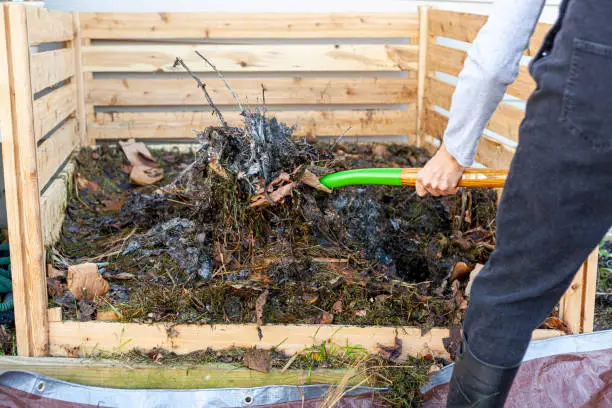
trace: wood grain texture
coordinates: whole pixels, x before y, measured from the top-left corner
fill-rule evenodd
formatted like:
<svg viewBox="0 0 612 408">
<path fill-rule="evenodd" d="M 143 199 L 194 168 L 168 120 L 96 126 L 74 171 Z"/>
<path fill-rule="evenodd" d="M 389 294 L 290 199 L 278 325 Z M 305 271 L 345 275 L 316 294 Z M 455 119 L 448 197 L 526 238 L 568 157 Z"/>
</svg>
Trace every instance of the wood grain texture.
<svg viewBox="0 0 612 408">
<path fill-rule="evenodd" d="M 350 126 L 352 127 L 346 136 L 406 135 L 415 130 L 406 124 L 416 120 L 416 109 L 413 107 L 407 110 L 366 110 L 343 111 L 275 111 L 273 115 L 290 126 L 296 125 L 294 136 L 338 136 Z M 88 135 L 96 140 L 113 139 L 185 139 L 195 137 L 194 129 L 202 130 L 211 125 L 217 125 L 219 121 L 208 112 L 124 112 L 120 113 L 97 113 L 88 119 Z M 226 112 L 223 117 L 231 124 L 240 124 L 242 119 L 238 112 Z"/>
<path fill-rule="evenodd" d="M 2 142 L 5 186 L 9 229 L 13 290 L 18 352 L 24 356 L 39 356 L 46 355 L 48 351 L 48 337 L 46 271 L 41 229 L 39 192 L 37 172 L 36 144 L 33 126 L 33 109 L 31 79 L 28 67 L 30 63 L 30 49 L 27 30 L 25 9 L 22 5 L 12 4 L 4 4 L 4 19 L 6 30 L 6 41 L 0 41 L 0 47 L 7 46 L 5 51 L 7 64 L 1 64 L 0 82 L 4 90 L 2 94 Z M 8 67 L 8 75 L 3 71 Z"/>
<path fill-rule="evenodd" d="M 231 78 L 227 80 L 242 102 L 254 104 L 262 100 L 262 84 L 265 90 L 266 105 L 299 104 L 388 104 L 413 102 L 416 98 L 416 80 L 409 78 L 266 78 Z M 100 78 L 87 81 L 87 96 L 86 103 L 98 106 L 159 105 L 207 105 L 202 92 L 191 78 L 135 78 L 113 79 Z M 235 105 L 235 101 L 221 80 L 216 78 L 205 80 L 207 90 L 217 105 Z"/>
<path fill-rule="evenodd" d="M 38 183 L 41 188 L 45 186 L 66 160 L 71 153 L 78 145 L 78 138 L 76 124 L 76 119 L 71 118 L 39 145 L 37 149 L 38 163 Z"/>
<path fill-rule="evenodd" d="M 596 295 L 597 287 L 597 282 L 599 270 L 598 260 L 599 256 L 599 249 L 597 246 L 591 253 L 583 265 L 584 281 L 583 302 L 582 307 L 581 324 L 582 332 L 587 333 L 593 332 Z"/>
<path fill-rule="evenodd" d="M 115 39 L 216 38 L 344 38 L 407 37 L 416 36 L 418 31 L 418 22 L 416 13 L 374 13 L 367 13 L 80 13 L 84 37 L 90 38 Z"/>
<path fill-rule="evenodd" d="M 62 227 L 69 196 L 72 186 L 73 175 L 75 167 L 74 163 L 69 162 L 62 170 L 58 176 L 53 179 L 51 183 L 41 196 L 40 199 L 42 230 L 43 242 L 45 248 L 55 245 L 59 239 Z"/>
<path fill-rule="evenodd" d="M 88 141 L 86 131 L 86 125 L 87 111 L 85 99 L 85 95 L 86 91 L 84 74 L 82 64 L 82 48 L 83 44 L 82 31 L 80 25 L 79 12 L 73 12 L 72 14 L 74 30 L 74 36 L 72 42 L 75 54 L 75 69 L 74 82 L 76 86 L 76 90 L 75 94 L 76 98 L 76 107 L 77 129 L 79 137 L 80 145 L 84 146 L 88 145 Z"/>
<path fill-rule="evenodd" d="M 70 83 L 45 95 L 34 102 L 34 125 L 35 137 L 37 142 L 62 121 L 75 112 L 77 106 L 76 91 L 76 87 L 74 83 Z"/>
<path fill-rule="evenodd" d="M 371 45 L 196 45 L 111 45 L 83 47 L 84 70 L 91 72 L 184 72 L 183 67 L 173 67 L 176 58 L 180 57 L 194 72 L 212 72 L 211 68 L 204 63 L 193 51 L 197 50 L 212 61 L 221 72 L 313 71 L 393 71 L 416 70 L 417 60 L 417 47 L 412 45 L 393 45 L 373 44 Z"/>
<path fill-rule="evenodd" d="M 163 365 L 137 363 L 114 360 L 51 357 L 41 358 L 27 358 L 0 356 L 0 372 L 11 370 L 25 370 L 56 379 L 82 385 L 100 387 L 126 389 L 186 389 L 231 388 L 245 388 L 274 385 L 339 384 L 348 372 L 341 369 L 325 369 L 305 370 L 291 369 L 284 371 L 280 369 L 273 369 L 269 372 L 265 373 L 238 367 L 234 364 L 195 364 L 195 363 Z M 349 379 L 348 385 L 356 385 L 365 379 L 363 375 L 357 374 Z"/>
<path fill-rule="evenodd" d="M 466 168 L 458 184 L 459 187 L 493 188 L 500 188 L 504 186 L 508 172 L 507 170 L 491 169 L 484 169 Z M 404 168 L 401 172 L 400 177 L 402 185 L 407 186 L 415 186 L 417 181 L 418 173 L 422 168 Z"/>
<path fill-rule="evenodd" d="M 432 36 L 437 36 L 450 38 L 461 41 L 470 43 L 474 41 L 479 31 L 486 22 L 488 17 L 483 15 L 442 10 L 431 10 L 429 23 Z M 540 47 L 546 34 L 551 29 L 551 24 L 542 23 L 538 23 L 532 36 L 528 48 L 524 51 L 524 55 L 533 56 L 536 54 Z"/>
<path fill-rule="evenodd" d="M 498 169 L 508 169 L 516 150 L 488 137 L 487 135 L 483 135 L 480 140 L 475 157 L 476 161 L 488 167 Z M 425 133 L 437 139 L 441 140 L 449 120 L 443 115 L 433 110 L 428 109 L 426 112 L 426 122 Z"/>
<path fill-rule="evenodd" d="M 74 75 L 75 69 L 74 49 L 70 48 L 49 51 L 33 54 L 30 59 L 31 83 L 33 93 L 36 93 Z"/>
<path fill-rule="evenodd" d="M 153 324 L 63 321 L 50 323 L 50 354 L 56 357 L 89 355 L 93 352 L 126 352 L 133 349 L 150 350 L 154 348 L 160 348 L 180 354 L 184 354 L 204 349 L 221 350 L 233 347 L 255 347 L 263 349 L 275 348 L 290 355 L 327 340 L 341 346 L 350 345 L 360 345 L 372 353 L 378 353 L 381 346 L 394 346 L 396 337 L 402 341 L 402 351 L 399 360 L 403 361 L 409 356 L 416 356 L 431 353 L 437 356 L 449 358 L 441 340 L 449 335 L 448 329 L 434 328 L 423 336 L 420 328 L 412 327 L 388 327 L 372 326 L 368 327 L 325 325 L 262 325 L 260 338 L 256 324 L 208 325 L 177 325 L 168 330 L 167 324 Z M 533 333 L 535 337 L 548 336 L 555 337 L 562 333 L 554 330 L 540 330 Z"/>
<path fill-rule="evenodd" d="M 486 128 L 511 140 L 518 142 L 519 131 L 520 125 L 524 116 L 524 111 L 508 104 L 500 103 L 487 124 Z M 446 110 L 450 110 L 452 98 L 455 88 L 454 86 L 435 78 L 428 78 L 428 85 L 427 98 L 431 105 L 438 106 Z"/>
<path fill-rule="evenodd" d="M 54 307 L 47 309 L 48 321 L 51 322 L 61 322 L 62 320 L 62 308 L 60 307 Z"/>
<path fill-rule="evenodd" d="M 418 82 L 416 131 L 417 137 L 416 143 L 417 147 L 421 147 L 422 131 L 422 121 L 425 103 L 426 102 L 425 97 L 426 83 L 428 70 L 427 66 L 428 56 L 429 30 L 429 13 L 431 8 L 426 6 L 422 6 L 418 8 L 419 16 L 419 43 L 418 66 Z"/>
<path fill-rule="evenodd" d="M 561 299 L 559 305 L 559 316 L 567 325 L 572 333 L 592 332 L 594 323 L 594 313 L 597 281 L 599 248 L 596 248 L 588 257 L 578 271 L 569 287 Z"/>
<path fill-rule="evenodd" d="M 444 46 L 431 42 L 428 46 L 429 60 L 428 67 L 431 77 L 436 70 L 454 76 L 458 76 L 463 68 L 464 61 L 467 55 L 465 51 Z M 508 86 L 506 93 L 526 101 L 535 89 L 535 83 L 528 71 L 528 67 L 521 65 L 516 80 Z"/>
<path fill-rule="evenodd" d="M 26 6 L 26 10 L 29 39 L 30 44 L 36 44 L 54 42 L 70 41 L 73 37 L 73 25 L 71 13 L 52 10 L 49 10 L 43 7 L 38 7 Z"/>
</svg>

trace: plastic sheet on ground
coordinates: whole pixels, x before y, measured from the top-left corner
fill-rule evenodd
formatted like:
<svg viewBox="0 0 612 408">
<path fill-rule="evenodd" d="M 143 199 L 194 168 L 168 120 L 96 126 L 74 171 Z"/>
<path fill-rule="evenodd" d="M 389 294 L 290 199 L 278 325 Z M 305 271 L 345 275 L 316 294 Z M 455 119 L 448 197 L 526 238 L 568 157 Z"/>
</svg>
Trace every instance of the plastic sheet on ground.
<svg viewBox="0 0 612 408">
<path fill-rule="evenodd" d="M 520 368 L 506 403 L 506 408 L 530 407 L 549 408 L 572 408 L 576 407 L 587 408 L 612 407 L 612 330 L 572 336 L 567 336 L 532 342 Z M 433 375 L 429 384 L 422 389 L 425 394 L 424 408 L 444 408 L 453 366 L 449 365 Z"/>
<path fill-rule="evenodd" d="M 272 386 L 249 388 L 236 388 L 189 390 L 173 390 L 161 389 L 143 390 L 117 389 L 85 386 L 57 380 L 33 373 L 21 371 L 8 371 L 0 375 L 0 406 L 10 408 L 52 408 L 153 407 L 157 408 L 174 407 L 224 407 L 311 408 L 318 407 L 331 388 L 327 385 L 289 386 Z M 358 387 L 349 391 L 336 408 L 378 408 L 383 406 L 373 397 L 374 388 L 366 387 Z"/>
</svg>

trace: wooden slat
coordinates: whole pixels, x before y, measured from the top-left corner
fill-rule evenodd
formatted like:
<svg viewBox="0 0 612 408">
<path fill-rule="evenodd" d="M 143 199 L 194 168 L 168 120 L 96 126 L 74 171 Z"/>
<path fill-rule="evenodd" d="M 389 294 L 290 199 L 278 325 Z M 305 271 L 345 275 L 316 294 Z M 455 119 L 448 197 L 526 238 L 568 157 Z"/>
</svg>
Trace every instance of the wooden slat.
<svg viewBox="0 0 612 408">
<path fill-rule="evenodd" d="M 584 276 L 584 285 L 582 311 L 582 332 L 589 333 L 593 331 L 594 325 L 595 302 L 596 298 L 597 283 L 599 267 L 598 263 L 599 253 L 599 249 L 597 246 L 591 253 L 583 266 Z"/>
<path fill-rule="evenodd" d="M 266 105 L 285 104 L 381 104 L 407 103 L 416 100 L 416 80 L 411 78 L 296 78 L 232 78 L 228 80 L 232 88 L 243 102 L 254 103 L 262 99 L 262 84 L 265 89 Z M 202 91 L 197 88 L 192 78 L 168 78 L 164 79 L 126 78 L 124 79 L 95 79 L 87 82 L 87 103 L 99 106 L 152 105 L 202 105 L 207 104 Z M 207 90 L 217 105 L 235 105 L 235 101 L 220 79 L 205 79 Z"/>
<path fill-rule="evenodd" d="M 111 45 L 83 47 L 84 70 L 94 72 L 184 72 L 183 67 L 173 67 L 176 57 L 181 57 L 193 71 L 204 72 L 212 71 L 193 51 L 198 50 L 215 64 L 220 71 L 225 72 L 307 71 L 387 71 L 416 70 L 418 47 L 411 45 L 390 45 L 374 44 L 372 45 L 193 45 Z"/>
<path fill-rule="evenodd" d="M 33 54 L 30 60 L 31 79 L 32 83 L 32 91 L 36 93 L 72 76 L 75 71 L 74 49 L 70 48 L 56 50 Z"/>
<path fill-rule="evenodd" d="M 506 137 L 514 141 L 518 141 L 519 128 L 524 115 L 524 111 L 508 104 L 504 103 L 500 103 L 487 124 L 487 129 Z M 446 110 L 450 110 L 453 92 L 456 88 L 452 85 L 434 78 L 428 78 L 428 87 L 427 98 L 432 105 L 436 105 Z"/>
<path fill-rule="evenodd" d="M 284 371 L 280 369 L 273 369 L 266 373 L 237 367 L 236 364 L 218 364 L 174 363 L 166 365 L 136 363 L 116 360 L 49 357 L 41 358 L 27 358 L 0 356 L 0 371 L 19 370 L 32 372 L 59 380 L 89 386 L 126 389 L 175 389 L 179 390 L 219 388 L 245 388 L 275 385 L 338 384 L 349 374 L 347 370 L 339 369 L 291 369 Z M 348 385 L 356 385 L 365 379 L 364 375 L 358 374 L 349 378 Z"/>
<path fill-rule="evenodd" d="M 212 38 L 293 38 L 404 37 L 416 36 L 418 29 L 418 21 L 415 13 L 197 13 L 180 13 L 80 13 L 84 37 L 92 38 L 113 39 Z"/>
<path fill-rule="evenodd" d="M 429 20 L 429 13 L 431 8 L 427 6 L 419 6 L 419 46 L 418 69 L 418 85 L 417 108 L 417 132 L 417 138 L 416 143 L 417 147 L 421 147 L 422 137 L 422 120 L 424 111 L 425 99 L 425 94 L 427 75 L 428 70 L 427 65 L 428 56 L 429 30 L 428 24 Z"/>
<path fill-rule="evenodd" d="M 83 44 L 82 31 L 80 27 L 79 12 L 72 12 L 74 31 L 74 38 L 72 42 L 72 45 L 75 51 L 75 71 L 74 80 L 76 87 L 76 115 L 78 132 L 81 146 L 84 146 L 88 144 L 86 129 L 86 123 L 87 109 L 85 101 L 85 86 L 84 75 L 82 64 L 82 48 Z"/>
<path fill-rule="evenodd" d="M 8 217 L 14 304 L 18 354 L 25 356 L 37 356 L 46 355 L 48 350 L 48 337 L 46 275 L 40 218 L 40 207 L 37 174 L 36 145 L 33 126 L 33 112 L 30 74 L 27 68 L 30 62 L 30 49 L 27 31 L 25 10 L 22 5 L 12 4 L 4 4 L 4 14 L 0 20 L 6 24 L 0 32 L 0 55 L 2 62 L 0 66 L 0 126 L 2 126 L 2 147 L 6 204 Z"/>
<path fill-rule="evenodd" d="M 37 142 L 43 137 L 63 120 L 74 113 L 77 105 L 76 96 L 76 87 L 74 83 L 70 83 L 51 92 L 38 99 L 34 103 L 34 129 Z"/>
<path fill-rule="evenodd" d="M 279 111 L 272 113 L 275 117 L 291 126 L 296 125 L 295 136 L 330 136 L 339 135 L 350 126 L 352 127 L 346 136 L 366 136 L 403 135 L 414 130 L 406 127 L 406 123 L 416 119 L 416 108 L 406 110 L 336 111 Z M 144 139 L 183 139 L 195 137 L 194 129 L 202 130 L 211 125 L 216 125 L 220 122 L 208 112 L 123 112 L 121 113 L 96 113 L 93 118 L 88 118 L 88 134 L 92 137 L 99 140 L 108 139 L 125 139 L 129 138 Z M 223 117 L 231 124 L 241 124 L 242 118 L 238 112 L 226 112 Z"/>
<path fill-rule="evenodd" d="M 463 68 L 464 61 L 467 54 L 465 51 L 444 46 L 431 42 L 428 47 L 429 59 L 428 68 L 430 72 L 438 71 L 455 76 L 458 76 Z M 531 94 L 535 89 L 535 83 L 529 73 L 527 66 L 519 66 L 519 73 L 515 82 L 509 85 L 506 92 L 511 95 L 524 100 L 528 99 Z"/>
<path fill-rule="evenodd" d="M 47 309 L 48 321 L 51 322 L 61 322 L 62 320 L 62 308 L 60 307 L 55 307 Z"/>
<path fill-rule="evenodd" d="M 27 21 L 29 36 L 29 43 L 34 44 L 53 42 L 59 42 L 72 40 L 73 36 L 73 25 L 71 13 L 51 10 L 41 7 L 26 7 Z"/>
<path fill-rule="evenodd" d="M 58 241 L 61 231 L 70 192 L 73 178 L 74 163 L 69 162 L 55 179 L 51 183 L 41 196 L 40 200 L 42 227 L 42 232 L 44 247 L 51 247 Z"/>
<path fill-rule="evenodd" d="M 473 42 L 482 26 L 487 22 L 487 15 L 482 15 L 442 10 L 431 10 L 429 23 L 431 35 L 450 38 L 469 43 Z M 537 52 L 546 34 L 551 29 L 551 24 L 542 23 L 538 23 L 532 36 L 528 47 L 524 53 L 529 56 L 534 56 Z"/>
<path fill-rule="evenodd" d="M 488 137 L 489 136 L 483 135 L 480 140 L 476 153 L 475 160 L 479 163 L 491 168 L 504 169 L 508 169 L 512 160 L 515 150 Z M 441 140 L 449 120 L 443 115 L 433 110 L 426 110 L 425 133 L 440 140 Z"/>
<path fill-rule="evenodd" d="M 381 346 L 393 346 L 397 337 L 402 343 L 402 351 L 399 360 L 405 360 L 407 356 L 415 356 L 432 353 L 437 356 L 448 358 L 448 354 L 443 345 L 442 339 L 449 336 L 447 329 L 435 328 L 423 335 L 420 328 L 412 327 L 388 327 L 372 326 L 368 327 L 325 325 L 262 325 L 260 333 L 256 324 L 217 325 L 213 326 L 199 325 L 177 325 L 168 330 L 168 326 L 162 323 L 154 324 L 62 321 L 50 323 L 50 355 L 55 356 L 68 356 L 89 355 L 93 352 L 126 352 L 132 349 L 150 350 L 154 348 L 160 348 L 180 354 L 184 354 L 204 349 L 221 350 L 233 347 L 255 347 L 263 349 L 274 348 L 289 355 L 297 353 L 304 349 L 330 339 L 337 345 L 359 345 L 372 353 L 378 353 Z M 535 330 L 533 338 L 554 337 L 563 334 L 555 330 Z"/>
<path fill-rule="evenodd" d="M 38 181 L 40 188 L 44 187 L 51 178 L 59 169 L 78 144 L 78 137 L 76 131 L 76 120 L 72 117 L 56 131 L 51 134 L 37 149 L 38 161 Z"/>
</svg>

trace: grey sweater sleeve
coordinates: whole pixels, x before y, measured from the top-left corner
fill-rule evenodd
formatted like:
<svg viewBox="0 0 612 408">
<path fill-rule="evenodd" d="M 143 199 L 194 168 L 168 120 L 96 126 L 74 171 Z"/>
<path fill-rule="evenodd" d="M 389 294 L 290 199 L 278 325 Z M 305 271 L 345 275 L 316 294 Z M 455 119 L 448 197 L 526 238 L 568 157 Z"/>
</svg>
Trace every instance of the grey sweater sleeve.
<svg viewBox="0 0 612 408">
<path fill-rule="evenodd" d="M 445 146 L 452 156 L 463 166 L 469 166 L 473 164 L 478 142 L 488 121 L 503 97 L 507 86 L 515 80 L 518 74 L 521 56 L 528 44 L 542 10 L 545 0 L 496 0 L 487 22 L 481 29 L 469 50 L 462 70 L 460 74 L 452 100 L 448 124 L 443 138 Z"/>
</svg>

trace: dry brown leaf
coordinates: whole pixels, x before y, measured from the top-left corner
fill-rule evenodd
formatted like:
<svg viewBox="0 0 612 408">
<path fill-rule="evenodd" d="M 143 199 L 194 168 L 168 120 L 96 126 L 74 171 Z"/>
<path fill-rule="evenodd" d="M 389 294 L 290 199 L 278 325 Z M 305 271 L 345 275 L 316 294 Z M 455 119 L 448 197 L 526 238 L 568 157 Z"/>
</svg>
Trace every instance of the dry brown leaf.
<svg viewBox="0 0 612 408">
<path fill-rule="evenodd" d="M 105 279 L 116 280 L 130 280 L 135 278 L 135 275 L 130 273 L 124 272 L 119 272 L 121 273 L 111 274 L 106 274 L 103 276 Z"/>
<path fill-rule="evenodd" d="M 378 344 L 380 350 L 380 354 L 383 358 L 387 360 L 392 361 L 396 360 L 401 354 L 402 350 L 402 340 L 396 336 L 394 339 L 394 346 L 386 346 Z"/>
<path fill-rule="evenodd" d="M 465 262 L 457 262 L 453 267 L 453 269 L 449 278 L 450 281 L 452 282 L 456 280 L 462 280 L 466 277 L 467 277 L 471 269 Z"/>
<path fill-rule="evenodd" d="M 325 311 L 321 313 L 322 314 L 318 317 L 317 322 L 318 324 L 322 324 L 324 325 L 328 324 L 332 324 L 334 317 L 334 315 Z"/>
<path fill-rule="evenodd" d="M 556 317 L 548 317 L 543 324 L 546 328 L 551 329 L 553 329 L 562 331 L 567 334 L 572 334 L 571 329 L 560 319 Z"/>
<path fill-rule="evenodd" d="M 367 310 L 363 309 L 364 310 L 356 310 L 355 312 L 355 316 L 358 317 L 366 317 L 367 315 Z"/>
<path fill-rule="evenodd" d="M 465 289 L 465 296 L 470 296 L 471 289 L 474 280 L 478 274 L 482 269 L 485 266 L 481 264 L 477 264 L 471 272 L 470 275 L 468 283 Z"/>
<path fill-rule="evenodd" d="M 303 295 L 304 303 L 308 305 L 309 305 L 313 304 L 317 302 L 319 298 L 319 296 L 315 294 L 305 294 Z"/>
<path fill-rule="evenodd" d="M 286 184 L 273 191 L 268 194 L 268 197 L 265 196 L 263 192 L 256 195 L 251 198 L 252 202 L 249 206 L 251 208 L 263 207 L 281 202 L 286 197 L 292 195 L 292 192 L 296 185 L 295 183 L 289 183 L 291 184 Z M 270 199 L 272 202 L 271 204 Z"/>
<path fill-rule="evenodd" d="M 270 290 L 266 289 L 261 293 L 257 299 L 255 309 L 256 307 L 256 316 L 257 324 L 260 326 L 264 325 L 263 324 L 263 309 L 265 304 L 266 304 L 269 291 Z"/>
<path fill-rule="evenodd" d="M 78 300 L 92 300 L 97 296 L 104 296 L 109 290 L 109 283 L 98 273 L 96 264 L 92 263 L 86 263 L 84 264 L 74 265 L 69 267 L 67 277 L 68 288 L 73 295 Z"/>
<path fill-rule="evenodd" d="M 472 243 L 467 239 L 462 237 L 454 237 L 453 239 L 453 243 L 454 243 L 458 246 L 463 250 L 468 250 L 472 247 Z"/>
<path fill-rule="evenodd" d="M 130 174 L 130 183 L 143 186 L 155 183 L 163 179 L 164 172 L 155 161 L 155 160 L 144 143 L 131 140 L 124 142 L 120 141 L 119 143 L 130 164 L 131 162 L 132 168 Z"/>
<path fill-rule="evenodd" d="M 335 302 L 332 307 L 332 311 L 337 314 L 342 313 L 343 309 L 343 306 L 342 301 L 339 300 Z"/>
<path fill-rule="evenodd" d="M 65 271 L 59 270 L 55 268 L 50 264 L 48 264 L 47 267 L 47 276 L 48 278 L 57 279 L 62 279 L 66 278 L 67 274 L 67 272 Z"/>
<path fill-rule="evenodd" d="M 60 296 L 63 294 L 66 289 L 65 285 L 60 282 L 59 280 L 52 278 L 47 278 L 47 291 L 50 296 L 55 297 Z"/>
<path fill-rule="evenodd" d="M 104 204 L 103 211 L 119 211 L 127 199 L 123 198 L 112 198 L 114 199 L 104 200 L 101 202 Z"/>
<path fill-rule="evenodd" d="M 302 175 L 301 182 L 307 185 L 316 189 L 330 193 L 332 192 L 332 190 L 325 186 L 320 182 L 319 177 L 318 177 L 308 170 L 305 170 L 304 174 Z"/>
<path fill-rule="evenodd" d="M 272 361 L 271 358 L 271 354 L 270 350 L 250 349 L 246 351 L 244 359 L 244 365 L 248 368 L 257 371 L 266 373 L 270 371 Z"/>
<path fill-rule="evenodd" d="M 80 190 L 87 190 L 91 192 L 96 192 L 100 190 L 100 185 L 97 183 L 89 180 L 79 174 L 78 176 L 77 174 L 77 183 L 78 185 Z"/>
<path fill-rule="evenodd" d="M 392 156 L 391 155 L 386 146 L 383 144 L 377 144 L 373 147 L 372 152 L 375 157 L 375 158 L 382 159 Z"/>
<path fill-rule="evenodd" d="M 108 311 L 98 311 L 96 314 L 96 320 L 103 321 L 116 321 L 120 320 L 120 316 L 114 311 L 110 310 Z"/>
</svg>

